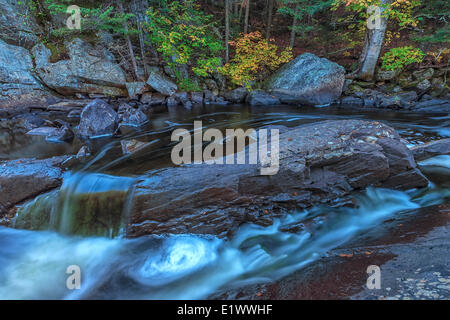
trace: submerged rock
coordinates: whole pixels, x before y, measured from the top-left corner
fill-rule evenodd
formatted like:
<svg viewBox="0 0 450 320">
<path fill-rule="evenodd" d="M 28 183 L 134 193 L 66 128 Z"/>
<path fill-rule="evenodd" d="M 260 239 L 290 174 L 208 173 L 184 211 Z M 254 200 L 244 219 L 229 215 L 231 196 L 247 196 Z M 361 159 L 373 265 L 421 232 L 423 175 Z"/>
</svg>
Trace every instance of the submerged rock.
<svg viewBox="0 0 450 320">
<path fill-rule="evenodd" d="M 341 96 L 345 80 L 345 69 L 337 64 L 324 58 L 320 58 L 310 53 L 305 53 L 282 67 L 267 81 L 266 89 L 272 93 L 285 94 L 296 97 L 298 103 L 302 103 L 312 105 L 325 105 L 333 103 Z"/>
<path fill-rule="evenodd" d="M 119 117 L 117 113 L 113 110 L 111 106 L 104 101 L 100 99 L 96 99 L 83 108 L 81 116 L 78 133 L 83 137 L 92 138 L 103 136 L 109 136 L 114 134 L 118 126 L 119 121 Z"/>
<path fill-rule="evenodd" d="M 60 142 L 69 142 L 73 140 L 74 134 L 70 128 L 70 126 L 66 123 L 60 122 L 62 123 L 58 123 L 61 127 L 51 127 L 45 126 L 36 128 L 31 130 L 27 132 L 27 135 L 45 136 L 47 141 L 59 143 Z"/>
<path fill-rule="evenodd" d="M 134 139 L 130 139 L 132 140 L 123 140 L 121 141 L 122 151 L 124 155 L 128 155 L 133 153 L 142 149 L 148 145 L 148 143 L 139 141 Z"/>
<path fill-rule="evenodd" d="M 427 186 L 428 181 L 417 168 L 413 156 L 394 129 L 378 122 L 353 120 L 329 121 L 300 126 L 280 134 L 280 164 L 278 173 L 271 176 L 261 176 L 259 165 L 213 165 L 203 164 L 163 169 L 137 184 L 133 202 L 133 208 L 127 233 L 131 237 L 149 234 L 179 233 L 212 234 L 224 237 L 231 235 L 244 223 L 254 223 L 267 226 L 272 224 L 274 219 L 293 211 L 321 203 L 331 203 L 369 186 L 403 189 L 407 189 Z"/>
</svg>

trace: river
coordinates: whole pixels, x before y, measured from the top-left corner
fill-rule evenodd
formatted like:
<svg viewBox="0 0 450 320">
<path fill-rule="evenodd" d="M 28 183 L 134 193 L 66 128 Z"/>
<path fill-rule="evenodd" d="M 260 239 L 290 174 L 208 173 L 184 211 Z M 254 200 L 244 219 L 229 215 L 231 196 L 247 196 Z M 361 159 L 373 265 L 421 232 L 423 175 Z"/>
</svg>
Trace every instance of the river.
<svg viewBox="0 0 450 320">
<path fill-rule="evenodd" d="M 193 129 L 193 120 L 202 120 L 204 128 L 259 128 L 269 125 L 297 126 L 301 124 L 333 119 L 371 119 L 381 121 L 395 128 L 410 146 L 450 137 L 450 118 L 448 114 L 418 114 L 385 110 L 369 111 L 329 108 L 302 108 L 291 106 L 256 108 L 241 106 L 208 106 L 189 110 L 171 107 L 168 112 L 153 114 L 148 125 L 140 129 L 125 128 L 120 138 L 99 139 L 91 142 L 92 158 L 65 175 L 61 190 L 42 195 L 34 200 L 21 206 L 15 228 L 0 227 L 0 299 L 204 299 L 220 291 L 258 283 L 270 283 L 299 270 L 346 242 L 392 218 L 414 210 L 448 202 L 450 191 L 448 183 L 432 183 L 425 189 L 404 192 L 384 189 L 368 189 L 357 195 L 359 206 L 330 207 L 322 206 L 296 211 L 267 227 L 243 225 L 232 239 L 224 240 L 213 236 L 179 235 L 147 236 L 135 239 L 126 239 L 124 228 L 135 181 L 150 177 L 155 170 L 170 166 L 171 134 L 175 128 Z M 77 140 L 70 144 L 50 144 L 40 137 L 31 137 L 2 128 L 0 132 L 0 160 L 31 156 L 39 158 L 76 153 L 82 142 Z M 106 207 L 101 209 L 113 213 L 95 229 L 89 220 L 83 220 L 86 210 L 98 210 L 99 206 L 87 207 L 92 194 L 112 195 Z M 71 265 L 78 265 L 81 271 L 81 290 L 68 290 L 66 268 Z M 129 155 L 122 154 L 122 139 L 136 139 L 149 143 L 145 148 Z M 422 164 L 450 171 L 450 156 L 439 156 Z M 21 225 L 19 217 L 33 216 L 35 223 Z M 292 225 L 298 225 L 298 229 L 292 230 Z"/>
</svg>

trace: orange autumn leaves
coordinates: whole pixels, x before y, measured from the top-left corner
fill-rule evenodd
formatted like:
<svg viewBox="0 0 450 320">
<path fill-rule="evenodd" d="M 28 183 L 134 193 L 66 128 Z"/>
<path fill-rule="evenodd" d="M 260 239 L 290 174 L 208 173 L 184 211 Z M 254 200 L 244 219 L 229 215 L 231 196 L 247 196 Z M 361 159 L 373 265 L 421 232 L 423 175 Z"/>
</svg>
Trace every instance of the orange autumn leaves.
<svg viewBox="0 0 450 320">
<path fill-rule="evenodd" d="M 292 51 L 290 48 L 286 48 L 279 53 L 279 48 L 274 43 L 263 38 L 260 32 L 254 32 L 243 35 L 234 41 L 230 41 L 229 45 L 235 49 L 234 57 L 225 65 L 218 70 L 230 79 L 233 84 L 246 87 L 250 89 L 255 82 L 265 78 L 269 74 L 275 70 L 281 65 L 293 59 Z"/>
</svg>

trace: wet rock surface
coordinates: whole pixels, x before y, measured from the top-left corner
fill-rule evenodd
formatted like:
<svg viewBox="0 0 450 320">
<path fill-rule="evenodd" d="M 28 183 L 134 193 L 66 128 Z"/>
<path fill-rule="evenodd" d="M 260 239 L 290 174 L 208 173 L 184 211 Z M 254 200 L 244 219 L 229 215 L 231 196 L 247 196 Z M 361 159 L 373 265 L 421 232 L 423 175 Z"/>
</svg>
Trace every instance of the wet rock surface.
<svg viewBox="0 0 450 320">
<path fill-rule="evenodd" d="M 148 123 L 148 119 L 144 112 L 138 109 L 136 109 L 132 107 L 127 104 L 124 104 L 119 107 L 119 118 L 121 122 L 120 124 L 123 125 L 138 127 Z"/>
<path fill-rule="evenodd" d="M 359 236 L 350 242 L 331 251 L 324 257 L 294 273 L 281 279 L 267 284 L 251 285 L 215 294 L 209 299 L 292 300 L 322 300 L 326 299 L 341 300 L 355 299 L 372 300 L 426 300 L 449 299 L 450 267 L 448 258 L 450 247 L 449 235 L 450 227 L 449 204 L 444 204 L 406 212 Z M 381 289 L 368 289 L 366 285 L 369 275 L 366 268 L 371 265 L 379 266 L 381 273 Z"/>
<path fill-rule="evenodd" d="M 81 118 L 79 126 L 78 133 L 81 137 L 93 138 L 101 136 L 113 135 L 117 128 L 119 122 L 119 118 L 118 114 L 114 111 L 112 107 L 104 101 L 100 99 L 96 99 L 84 108 L 81 114 Z"/>
<path fill-rule="evenodd" d="M 61 186 L 63 171 L 63 163 L 69 157 L 63 156 L 43 160 L 25 159 L 10 161 L 4 161 L 0 162 L 0 205 L 5 211 L 17 204 L 43 193 Z M 0 215 L 6 213 L 4 210 Z"/>
<path fill-rule="evenodd" d="M 429 182 L 418 170 L 411 151 L 403 144 L 395 130 L 381 123 L 355 120 L 327 121 L 298 127 L 280 134 L 280 167 L 278 173 L 272 176 L 262 176 L 258 165 L 212 165 L 204 164 L 164 169 L 137 184 L 127 235 L 133 237 L 147 234 L 180 233 L 213 234 L 223 237 L 230 235 L 243 223 L 250 222 L 262 225 L 271 225 L 274 218 L 284 215 L 289 210 L 308 207 L 320 203 L 329 203 L 349 195 L 352 191 L 361 190 L 369 186 L 384 187 L 398 189 L 407 189 L 426 186 Z"/>
<path fill-rule="evenodd" d="M 428 143 L 412 147 L 411 150 L 413 153 L 415 160 L 418 161 L 424 160 L 435 156 L 442 155 L 450 155 L 450 139 L 443 139 L 441 140 L 435 141 Z"/>
</svg>

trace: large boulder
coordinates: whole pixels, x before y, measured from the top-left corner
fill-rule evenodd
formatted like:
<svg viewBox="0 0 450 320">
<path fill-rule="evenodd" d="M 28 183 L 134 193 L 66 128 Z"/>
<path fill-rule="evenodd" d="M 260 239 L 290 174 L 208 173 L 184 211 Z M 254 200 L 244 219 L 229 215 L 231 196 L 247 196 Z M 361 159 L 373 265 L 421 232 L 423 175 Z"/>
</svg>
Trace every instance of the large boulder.
<svg viewBox="0 0 450 320">
<path fill-rule="evenodd" d="M 378 122 L 353 120 L 319 122 L 281 131 L 279 143 L 279 172 L 271 176 L 260 175 L 260 165 L 223 165 L 195 164 L 161 170 L 136 185 L 127 234 L 132 237 L 148 234 L 183 233 L 212 234 L 224 237 L 232 235 L 242 224 L 251 222 L 262 225 L 271 225 L 275 219 L 294 211 L 322 203 L 331 203 L 349 196 L 354 191 L 362 190 L 370 186 L 400 189 L 407 189 L 427 186 L 428 181 L 417 168 L 413 156 L 394 129 Z"/>
<path fill-rule="evenodd" d="M 172 96 L 178 89 L 177 85 L 171 81 L 156 68 L 150 70 L 149 79 L 148 77 L 147 84 L 156 91 L 166 96 Z"/>
<path fill-rule="evenodd" d="M 9 43 L 27 48 L 30 48 L 38 42 L 39 40 L 38 34 L 42 32 L 34 17 L 30 12 L 30 4 L 31 0 L 24 0 L 20 1 L 14 0 L 0 0 L 0 38 Z"/>
<path fill-rule="evenodd" d="M 42 160 L 28 159 L 23 159 L 11 161 L 4 161 L 0 162 L 0 216 L 13 206 L 38 195 L 61 186 L 63 171 L 62 166 L 64 162 L 68 157 L 56 157 L 49 159 Z"/>
<path fill-rule="evenodd" d="M 46 98 L 49 94 L 33 75 L 33 63 L 30 55 L 27 49 L 21 47 L 8 44 L 0 39 L 0 108 L 23 106 L 34 104 L 43 104 L 47 102 Z"/>
<path fill-rule="evenodd" d="M 112 107 L 104 101 L 100 99 L 96 99 L 83 108 L 83 109 L 78 130 L 78 134 L 83 137 L 89 138 L 93 138 L 106 136 L 110 136 L 114 134 L 118 126 L 119 121 L 119 117 Z"/>
<path fill-rule="evenodd" d="M 277 94 L 288 95 L 296 98 L 297 102 L 310 105 L 325 105 L 333 103 L 341 96 L 345 80 L 345 69 L 341 66 L 324 58 L 320 58 L 310 53 L 305 53 L 282 67 L 271 77 L 267 80 L 266 88 L 270 93 Z"/>
<path fill-rule="evenodd" d="M 98 50 L 83 40 L 77 38 L 65 44 L 66 45 L 70 59 L 66 60 L 62 60 L 54 63 L 50 62 L 51 53 L 49 49 L 42 44 L 36 45 L 32 50 L 35 60 L 37 73 L 45 85 L 64 95 L 73 95 L 77 93 L 86 94 L 100 94 L 114 96 L 128 96 L 126 85 L 126 77 L 124 72 L 109 53 L 104 50 Z"/>
</svg>

